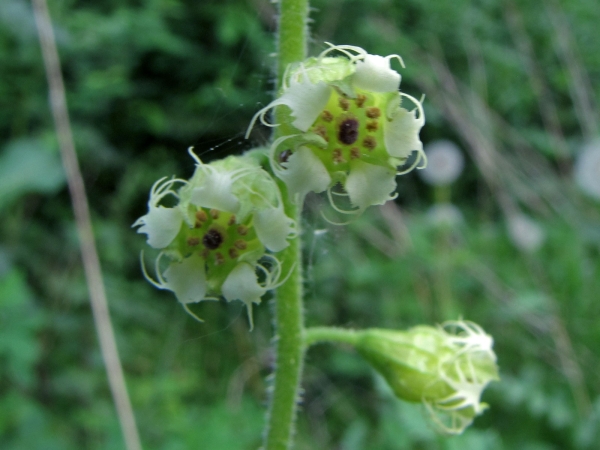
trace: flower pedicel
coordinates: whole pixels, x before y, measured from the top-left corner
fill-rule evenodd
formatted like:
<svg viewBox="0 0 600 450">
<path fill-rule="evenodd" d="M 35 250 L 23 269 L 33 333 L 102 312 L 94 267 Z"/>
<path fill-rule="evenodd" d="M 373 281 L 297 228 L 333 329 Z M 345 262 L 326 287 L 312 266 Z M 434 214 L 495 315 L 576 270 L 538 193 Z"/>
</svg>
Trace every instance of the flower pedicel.
<svg viewBox="0 0 600 450">
<path fill-rule="evenodd" d="M 156 287 L 173 291 L 186 310 L 199 320 L 186 305 L 204 300 L 217 300 L 221 294 L 227 301 L 240 300 L 246 304 L 252 325 L 251 307 L 253 303 L 259 303 L 263 294 L 283 282 L 280 262 L 273 253 L 280 251 L 289 245 L 288 240 L 296 235 L 295 222 L 284 214 L 279 191 L 272 177 L 249 157 L 231 157 L 205 165 L 190 149 L 190 153 L 197 163 L 195 172 L 190 180 L 161 178 L 151 189 L 148 213 L 137 220 L 132 226 L 139 226 L 138 232 L 147 234 L 148 245 L 160 251 L 155 262 L 156 281 L 150 277 L 144 267 L 145 277 Z M 161 202 L 169 196 L 179 201 L 174 207 L 161 206 Z M 161 269 L 163 258 L 169 260 L 166 269 Z M 262 273 L 260 282 L 256 272 Z M 269 262 L 268 266 L 261 264 L 265 260 Z"/>
<path fill-rule="evenodd" d="M 473 419 L 487 408 L 487 404 L 481 402 L 482 392 L 490 382 L 499 379 L 495 353 L 492 349 L 493 339 L 476 324 L 468 321 L 453 321 L 445 323 L 442 327 L 418 326 L 405 331 L 370 329 L 362 331 L 356 345 L 357 349 L 386 380 L 398 398 L 411 402 L 422 402 L 427 408 L 433 421 L 438 429 L 449 434 L 460 434 L 472 423 Z"/>
<path fill-rule="evenodd" d="M 395 176 L 409 171 L 419 165 L 423 167 L 425 162 L 422 143 L 419 138 L 419 132 L 425 121 L 421 102 L 406 94 L 398 91 L 401 77 L 389 64 L 393 58 L 403 64 L 398 54 L 385 57 L 369 54 L 360 47 L 331 45 L 324 53 L 291 66 L 286 72 L 280 97 L 257 113 L 251 123 L 247 135 L 258 118 L 266 125 L 281 127 L 279 135 L 271 147 L 270 159 L 273 172 L 285 182 L 292 196 L 300 203 L 308 192 L 328 192 L 332 206 L 342 213 L 333 200 L 332 190 L 337 184 L 341 184 L 354 209 L 350 212 L 359 213 L 371 205 L 382 204 L 394 198 L 392 194 L 396 187 Z M 288 121 L 269 125 L 265 120 L 265 114 L 279 104 L 289 107 Z M 416 160 L 408 170 L 399 173 L 397 168 L 405 163 L 413 151 L 418 152 Z M 410 111 L 401 106 L 404 98 L 415 106 Z M 344 56 L 329 56 L 333 51 L 341 52 Z"/>
</svg>

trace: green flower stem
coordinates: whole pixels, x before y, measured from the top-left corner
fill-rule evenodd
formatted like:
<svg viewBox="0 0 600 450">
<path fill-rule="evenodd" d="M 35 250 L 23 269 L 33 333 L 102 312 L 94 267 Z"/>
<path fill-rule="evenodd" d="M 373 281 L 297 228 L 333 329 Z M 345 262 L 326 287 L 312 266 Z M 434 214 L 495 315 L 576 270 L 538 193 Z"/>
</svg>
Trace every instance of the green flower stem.
<svg viewBox="0 0 600 450">
<path fill-rule="evenodd" d="M 277 47 L 278 56 L 277 65 L 277 73 L 278 87 L 280 87 L 283 75 L 287 67 L 290 63 L 302 61 L 306 58 L 307 48 L 307 25 L 309 6 L 308 0 L 279 0 L 280 10 Z"/>
<path fill-rule="evenodd" d="M 269 413 L 265 446 L 265 450 L 286 450 L 291 448 L 301 376 L 304 356 L 303 337 L 304 325 L 302 299 L 303 298 L 301 256 L 301 240 L 297 238 L 291 241 L 290 246 L 280 253 L 284 273 L 293 272 L 284 284 L 278 288 L 275 296 L 276 360 L 273 389 Z M 287 215 L 296 219 L 299 224 L 300 208 L 296 205 L 286 204 L 285 210 Z M 285 198 L 286 192 L 283 188 Z"/>
<path fill-rule="evenodd" d="M 289 279 L 277 289 L 275 297 L 276 366 L 274 376 L 274 382 L 264 446 L 265 450 L 286 450 L 292 447 L 292 442 L 304 355 L 303 335 L 304 331 L 302 275 L 302 262 L 300 229 L 299 234 L 280 255 L 283 267 L 283 273 L 290 273 Z M 287 65 L 293 62 L 301 61 L 306 58 L 306 38 L 308 11 L 308 0 L 280 0 L 280 9 L 278 43 L 278 86 L 281 86 L 281 81 Z M 284 183 L 278 181 L 282 194 L 286 214 L 295 220 L 299 227 L 301 222 L 300 217 L 302 206 L 292 203 Z M 275 113 L 277 122 L 281 123 L 277 118 L 290 112 L 277 108 Z M 280 126 L 279 132 L 286 132 Z"/>
<path fill-rule="evenodd" d="M 333 327 L 313 327 L 305 329 L 304 338 L 305 349 L 315 344 L 325 342 L 329 342 L 347 344 L 355 346 L 360 338 L 360 331 L 353 330 Z"/>
</svg>

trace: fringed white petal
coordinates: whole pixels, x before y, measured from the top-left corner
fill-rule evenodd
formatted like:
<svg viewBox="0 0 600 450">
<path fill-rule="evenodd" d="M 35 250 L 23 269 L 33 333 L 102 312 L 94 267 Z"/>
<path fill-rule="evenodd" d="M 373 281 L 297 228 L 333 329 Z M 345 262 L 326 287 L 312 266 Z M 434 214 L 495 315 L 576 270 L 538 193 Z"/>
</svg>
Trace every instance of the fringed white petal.
<svg viewBox="0 0 600 450">
<path fill-rule="evenodd" d="M 258 279 L 255 270 L 250 264 L 244 262 L 237 265 L 229 274 L 222 286 L 222 294 L 227 301 L 240 300 L 247 304 L 256 303 L 260 303 L 260 297 L 265 294 L 266 289 L 258 283 Z"/>
<path fill-rule="evenodd" d="M 390 67 L 390 57 L 385 57 L 367 54 L 364 59 L 356 62 L 356 71 L 352 79 L 355 87 L 369 91 L 376 92 L 393 92 L 398 91 L 401 79 L 401 75 Z"/>
<path fill-rule="evenodd" d="M 395 178 L 396 172 L 391 169 L 366 163 L 358 160 L 354 162 L 345 183 L 344 187 L 348 194 L 352 205 L 362 210 L 372 205 L 380 205 L 396 197 L 390 194 L 395 190 L 396 186 Z"/>
<path fill-rule="evenodd" d="M 152 247 L 158 249 L 164 248 L 170 244 L 179 232 L 183 219 L 183 213 L 177 208 L 168 208 L 160 206 L 150 206 L 148 214 L 140 217 L 132 226 L 141 226 L 136 232 L 147 234 L 147 243 Z"/>
<path fill-rule="evenodd" d="M 221 291 L 223 296 L 227 301 L 240 300 L 247 306 L 251 329 L 253 328 L 252 303 L 260 304 L 260 298 L 266 293 L 266 289 L 258 283 L 258 279 L 254 268 L 249 263 L 240 263 L 229 274 L 222 286 Z"/>
<path fill-rule="evenodd" d="M 205 298 L 207 289 L 205 267 L 205 261 L 201 256 L 195 253 L 181 262 L 172 262 L 163 274 L 164 280 L 164 287 L 174 292 L 179 302 L 185 304 L 199 302 Z"/>
<path fill-rule="evenodd" d="M 308 192 L 314 192 L 319 193 L 325 191 L 331 182 L 331 177 L 321 160 L 307 147 L 300 147 L 291 155 L 286 163 L 283 163 L 285 169 L 277 171 L 277 176 L 285 182 L 290 192 L 295 198 L 298 204 L 302 203 L 305 197 Z"/>
<path fill-rule="evenodd" d="M 400 107 L 391 121 L 385 123 L 384 136 L 386 149 L 390 156 L 398 158 L 406 158 L 414 151 L 422 151 L 423 147 L 419 137 L 419 132 L 423 125 L 423 121 L 420 117 L 416 117 L 416 110 L 409 111 Z"/>
<path fill-rule="evenodd" d="M 302 131 L 306 132 L 318 117 L 325 107 L 331 94 L 331 87 L 323 81 L 314 84 L 309 81 L 307 76 L 302 81 L 297 82 L 292 81 L 289 87 L 279 99 L 280 103 L 287 105 L 292 111 L 292 116 L 294 117 L 293 126 Z"/>
<path fill-rule="evenodd" d="M 236 213 L 239 208 L 239 200 L 232 194 L 232 186 L 235 179 L 228 173 L 221 173 L 217 171 L 210 171 L 206 173 L 206 177 L 203 181 L 202 185 L 193 189 L 191 195 L 190 202 L 197 206 L 208 208 L 212 208 L 227 212 Z"/>
<path fill-rule="evenodd" d="M 307 75 L 305 74 L 300 76 L 300 81 L 292 79 L 289 86 L 285 88 L 281 96 L 256 113 L 252 119 L 246 133 L 245 138 L 247 139 L 257 119 L 259 119 L 263 125 L 275 127 L 280 125 L 268 123 L 265 119 L 265 116 L 268 111 L 279 105 L 286 105 L 291 109 L 291 113 L 294 118 L 292 125 L 305 133 L 315 121 L 324 108 L 328 101 L 331 94 L 332 88 L 326 83 L 322 81 L 312 84 Z"/>
<path fill-rule="evenodd" d="M 281 251 L 289 245 L 287 239 L 294 230 L 294 221 L 286 216 L 283 208 L 266 208 L 268 209 L 258 210 L 254 215 L 254 226 L 259 239 L 265 247 L 271 251 L 276 252 Z"/>
</svg>

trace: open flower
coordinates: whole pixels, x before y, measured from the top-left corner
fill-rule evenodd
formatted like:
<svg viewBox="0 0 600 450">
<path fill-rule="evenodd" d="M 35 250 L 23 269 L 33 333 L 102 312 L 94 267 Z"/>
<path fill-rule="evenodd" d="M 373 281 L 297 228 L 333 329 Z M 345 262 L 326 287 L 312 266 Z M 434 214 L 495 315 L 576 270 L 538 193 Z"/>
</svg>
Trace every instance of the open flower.
<svg viewBox="0 0 600 450">
<path fill-rule="evenodd" d="M 419 138 L 419 132 L 425 121 L 421 102 L 406 94 L 398 91 L 401 77 L 390 65 L 393 59 L 403 62 L 398 55 L 381 56 L 369 54 L 357 46 L 331 46 L 318 56 L 289 67 L 285 75 L 281 95 L 255 115 L 248 130 L 247 137 L 257 119 L 267 126 L 287 125 L 271 147 L 270 161 L 274 173 L 286 183 L 291 195 L 300 203 L 308 192 L 330 192 L 336 185 L 340 184 L 357 214 L 370 205 L 382 204 L 394 197 L 396 175 L 407 171 L 424 162 L 422 144 Z M 267 123 L 265 115 L 276 106 L 286 106 L 290 112 L 289 124 Z M 413 151 L 417 152 L 417 159 L 408 170 L 399 173 L 397 167 L 404 165 Z M 403 106 L 403 99 L 413 104 L 409 110 Z M 335 51 L 344 56 L 329 56 Z M 329 194 L 333 207 L 333 197 Z"/>
<path fill-rule="evenodd" d="M 206 165 L 190 151 L 197 164 L 195 172 L 189 181 L 177 179 L 157 181 L 151 189 L 148 213 L 137 220 L 133 226 L 139 226 L 138 232 L 147 234 L 149 245 L 161 251 L 155 261 L 155 279 L 149 276 L 144 266 L 144 275 L 155 287 L 173 291 L 186 310 L 192 314 L 187 305 L 204 300 L 217 300 L 221 294 L 227 301 L 240 300 L 245 303 L 252 323 L 251 308 L 269 290 L 283 282 L 280 263 L 272 253 L 279 252 L 289 245 L 288 240 L 296 236 L 295 222 L 285 215 L 278 188 L 274 180 L 253 159 L 242 157 L 231 157 Z M 159 204 L 168 196 L 177 204 L 169 207 Z"/>
<path fill-rule="evenodd" d="M 374 329 L 362 331 L 356 345 L 357 349 L 386 380 L 396 395 L 401 399 L 412 402 L 422 402 L 426 407 L 433 421 L 442 431 L 452 434 L 460 434 L 480 414 L 488 407 L 480 401 L 481 394 L 489 382 L 498 379 L 498 369 L 496 363 L 496 356 L 492 349 L 493 341 L 477 324 L 466 321 L 446 322 L 442 327 L 418 326 L 406 331 Z"/>
</svg>

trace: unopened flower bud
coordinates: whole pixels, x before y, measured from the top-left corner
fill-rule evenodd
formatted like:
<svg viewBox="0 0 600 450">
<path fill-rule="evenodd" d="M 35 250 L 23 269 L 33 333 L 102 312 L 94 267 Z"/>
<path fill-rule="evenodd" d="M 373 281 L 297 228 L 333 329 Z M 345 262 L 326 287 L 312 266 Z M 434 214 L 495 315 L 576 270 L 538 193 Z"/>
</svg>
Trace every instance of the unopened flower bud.
<svg viewBox="0 0 600 450">
<path fill-rule="evenodd" d="M 371 205 L 383 204 L 394 197 L 396 169 L 405 163 L 413 151 L 419 152 L 413 167 L 422 162 L 423 152 L 419 132 L 425 121 L 421 102 L 399 90 L 401 76 L 389 66 L 393 58 L 403 62 L 398 55 L 383 56 L 371 55 L 358 46 L 331 46 L 318 56 L 289 67 L 285 75 L 280 96 L 256 114 L 249 128 L 248 134 L 257 119 L 269 126 L 285 125 L 265 122 L 265 114 L 276 106 L 285 105 L 290 111 L 289 122 L 271 147 L 271 165 L 274 173 L 286 183 L 292 196 L 300 203 L 308 192 L 329 192 L 338 184 L 343 187 L 355 212 L 359 213 Z M 412 110 L 401 105 L 404 98 L 413 104 Z M 329 56 L 334 50 L 345 56 Z"/>
<path fill-rule="evenodd" d="M 460 321 L 447 323 L 440 327 L 420 326 L 404 331 L 374 329 L 362 331 L 355 347 L 386 380 L 396 395 L 401 399 L 411 402 L 423 402 L 435 424 L 446 433 L 459 434 L 480 414 L 486 409 L 487 405 L 480 402 L 481 395 L 488 382 L 498 379 L 498 371 L 495 354 L 492 349 L 493 341 L 479 326 L 471 322 Z"/>
<path fill-rule="evenodd" d="M 232 157 L 205 164 L 190 151 L 197 164 L 195 173 L 189 181 L 178 179 L 167 180 L 163 178 L 157 181 L 151 190 L 148 213 L 137 220 L 133 226 L 139 226 L 138 232 L 148 234 L 148 245 L 160 251 L 155 263 L 155 279 L 151 278 L 143 266 L 145 277 L 156 287 L 173 291 L 186 310 L 191 313 L 187 305 L 204 300 L 216 300 L 222 295 L 227 301 L 242 300 L 246 305 L 252 323 L 251 308 L 265 292 L 278 286 L 283 280 L 280 261 L 271 253 L 279 252 L 289 245 L 288 240 L 296 235 L 295 222 L 285 215 L 279 190 L 274 180 L 252 158 Z M 161 202 L 168 196 L 178 202 L 173 207 L 162 206 Z M 256 271 L 262 273 L 260 282 Z M 262 265 L 265 259 L 269 265 Z"/>
</svg>

